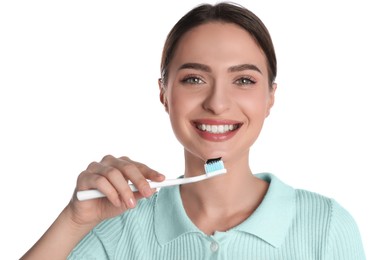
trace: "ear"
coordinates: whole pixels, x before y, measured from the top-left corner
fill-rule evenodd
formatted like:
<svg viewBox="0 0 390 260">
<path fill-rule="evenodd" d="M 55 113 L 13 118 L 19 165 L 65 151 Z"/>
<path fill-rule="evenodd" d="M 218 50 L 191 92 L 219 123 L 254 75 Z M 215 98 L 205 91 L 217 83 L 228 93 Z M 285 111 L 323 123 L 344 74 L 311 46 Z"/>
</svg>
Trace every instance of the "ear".
<svg viewBox="0 0 390 260">
<path fill-rule="evenodd" d="M 272 89 L 270 90 L 268 104 L 266 115 L 268 117 L 270 113 L 272 107 L 273 107 L 275 100 L 275 93 L 277 88 L 277 84 L 275 83 L 272 84 Z"/>
<path fill-rule="evenodd" d="M 163 79 L 159 79 L 158 82 L 160 93 L 159 98 L 160 96 L 160 102 L 164 105 L 165 109 L 166 112 L 169 113 L 168 105 L 166 95 L 166 89 L 162 80 Z"/>
</svg>

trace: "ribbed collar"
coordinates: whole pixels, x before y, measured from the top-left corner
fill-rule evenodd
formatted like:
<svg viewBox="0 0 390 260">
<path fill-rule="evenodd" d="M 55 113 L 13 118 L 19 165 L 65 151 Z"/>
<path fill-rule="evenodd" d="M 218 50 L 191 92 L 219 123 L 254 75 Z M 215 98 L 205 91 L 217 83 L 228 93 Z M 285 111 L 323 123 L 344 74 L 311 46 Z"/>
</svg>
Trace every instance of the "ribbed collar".
<svg viewBox="0 0 390 260">
<path fill-rule="evenodd" d="M 275 247 L 279 247 L 284 241 L 295 214 L 295 190 L 282 182 L 272 174 L 264 173 L 254 175 L 270 183 L 268 190 L 263 200 L 259 206 L 248 219 L 230 230 L 243 232 L 251 234 L 265 241 Z M 179 186 L 162 188 L 157 195 L 154 214 L 154 226 L 157 239 L 160 245 L 164 245 L 187 233 L 204 233 L 198 229 L 188 217 L 183 206 L 180 194 Z"/>
</svg>

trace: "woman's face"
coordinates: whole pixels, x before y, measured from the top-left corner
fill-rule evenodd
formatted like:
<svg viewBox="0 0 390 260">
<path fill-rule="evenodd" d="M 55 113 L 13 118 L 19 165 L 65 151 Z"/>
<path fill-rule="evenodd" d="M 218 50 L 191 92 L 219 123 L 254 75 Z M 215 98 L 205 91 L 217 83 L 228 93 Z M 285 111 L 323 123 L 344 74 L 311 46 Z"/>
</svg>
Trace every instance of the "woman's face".
<svg viewBox="0 0 390 260">
<path fill-rule="evenodd" d="M 164 104 L 169 115 L 174 132 L 177 138 L 184 146 L 187 158 L 198 158 L 204 161 L 210 158 L 222 157 L 225 162 L 232 160 L 243 159 L 248 157 L 250 146 L 254 143 L 258 136 L 273 104 L 275 85 L 273 90 L 269 90 L 266 58 L 263 52 L 252 37 L 246 31 L 234 24 L 213 22 L 196 27 L 188 32 L 181 38 L 169 68 L 169 76 L 166 88 L 161 86 L 161 100 Z"/>
</svg>

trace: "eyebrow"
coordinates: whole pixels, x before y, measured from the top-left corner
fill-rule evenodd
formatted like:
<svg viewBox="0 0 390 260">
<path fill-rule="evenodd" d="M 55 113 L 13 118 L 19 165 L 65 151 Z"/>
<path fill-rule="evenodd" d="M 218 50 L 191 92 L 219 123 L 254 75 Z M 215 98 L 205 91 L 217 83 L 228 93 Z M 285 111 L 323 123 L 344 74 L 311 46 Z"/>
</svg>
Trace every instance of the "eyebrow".
<svg viewBox="0 0 390 260">
<path fill-rule="evenodd" d="M 238 65 L 232 66 L 228 68 L 228 72 L 238 72 L 246 70 L 253 70 L 258 72 L 262 74 L 262 72 L 256 65 L 250 64 L 242 64 Z M 206 65 L 198 63 L 184 63 L 186 64 L 182 64 L 178 69 L 178 70 L 187 69 L 193 69 L 202 71 L 206 72 L 210 72 L 212 71 L 210 67 Z"/>
<path fill-rule="evenodd" d="M 200 70 L 206 72 L 211 72 L 211 68 L 208 66 L 203 64 L 197 63 L 185 63 L 180 66 L 178 70 L 185 69 L 191 69 Z"/>
<path fill-rule="evenodd" d="M 262 73 L 262 72 L 256 65 L 250 64 L 242 64 L 234 66 L 228 68 L 228 71 L 231 72 L 238 72 L 246 70 L 253 70 L 259 72 L 261 75 Z"/>
</svg>

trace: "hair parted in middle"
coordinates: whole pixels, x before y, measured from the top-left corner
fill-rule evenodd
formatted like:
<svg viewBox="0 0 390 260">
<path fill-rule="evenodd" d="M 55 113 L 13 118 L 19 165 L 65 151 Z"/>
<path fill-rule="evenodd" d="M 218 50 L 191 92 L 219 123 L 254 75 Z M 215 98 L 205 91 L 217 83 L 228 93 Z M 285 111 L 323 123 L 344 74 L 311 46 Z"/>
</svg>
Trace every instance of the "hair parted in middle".
<svg viewBox="0 0 390 260">
<path fill-rule="evenodd" d="M 232 23 L 237 25 L 244 29 L 252 36 L 264 53 L 267 59 L 269 86 L 271 89 L 277 73 L 277 63 L 276 56 L 272 40 L 268 30 L 258 16 L 249 10 L 235 3 L 222 2 L 215 5 L 207 4 L 200 5 L 194 8 L 182 17 L 174 26 L 169 33 L 166 39 L 162 54 L 160 70 L 161 72 L 161 83 L 165 86 L 167 85 L 169 74 L 169 66 L 175 53 L 177 45 L 184 34 L 194 28 L 200 25 L 212 22 Z"/>
</svg>

